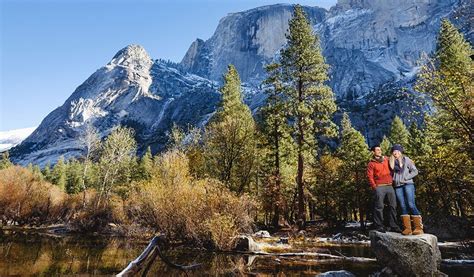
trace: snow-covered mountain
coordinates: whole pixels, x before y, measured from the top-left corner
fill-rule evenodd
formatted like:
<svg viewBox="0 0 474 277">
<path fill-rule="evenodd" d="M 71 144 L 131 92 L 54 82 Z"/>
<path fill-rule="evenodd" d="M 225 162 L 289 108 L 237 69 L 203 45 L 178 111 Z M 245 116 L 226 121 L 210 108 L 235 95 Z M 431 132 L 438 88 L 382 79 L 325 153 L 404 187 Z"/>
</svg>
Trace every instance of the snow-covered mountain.
<svg viewBox="0 0 474 277">
<path fill-rule="evenodd" d="M 154 152 L 161 151 L 167 140 L 167 134 L 173 123 L 184 127 L 188 125 L 204 125 L 215 110 L 219 97 L 218 89 L 227 66 L 230 62 L 235 65 L 243 81 L 245 101 L 254 112 L 261 106 L 265 98 L 259 83 L 266 77 L 263 66 L 275 59 L 285 43 L 285 32 L 293 9 L 291 5 L 278 4 L 230 14 L 222 19 L 212 37 L 207 40 L 198 39 L 192 44 L 181 62 L 177 64 L 152 59 L 140 45 L 130 45 L 119 51 L 109 63 L 92 74 L 61 106 L 50 113 L 33 133 L 19 145 L 11 149 L 12 160 L 21 164 L 55 162 L 61 154 L 67 158 L 80 155 L 82 151 L 78 138 L 83 131 L 85 122 L 92 122 L 103 137 L 120 124 L 135 128 L 140 153 L 150 145 Z M 328 11 L 317 7 L 304 7 L 316 33 L 320 36 L 325 57 L 331 68 L 331 84 L 341 109 L 349 112 L 355 126 L 364 133 L 369 142 L 379 139 L 395 114 L 402 115 L 406 121 L 417 120 L 417 115 L 410 112 L 428 108 L 416 102 L 420 97 L 410 90 L 417 67 L 416 62 L 422 52 L 431 53 L 434 49 L 441 18 L 449 16 L 473 43 L 474 38 L 472 27 L 473 2 L 468 0 L 339 0 L 337 5 Z"/>
<path fill-rule="evenodd" d="M 29 128 L 25 128 L 6 131 L 0 131 L 0 152 L 2 152 L 8 150 L 13 147 L 19 144 L 31 134 L 36 128 L 37 127 L 33 127 Z"/>
<path fill-rule="evenodd" d="M 167 140 L 167 132 L 174 123 L 182 126 L 203 124 L 214 110 L 218 99 L 217 86 L 209 80 L 187 73 L 183 72 L 160 60 L 153 61 L 142 46 L 130 45 L 119 51 L 108 64 L 98 70 L 76 89 L 63 105 L 51 112 L 31 135 L 17 147 L 11 149 L 12 160 L 21 164 L 36 163 L 43 165 L 49 161 L 53 163 L 62 155 L 67 158 L 78 156 L 82 154 L 83 147 L 78 139 L 83 133 L 85 129 L 85 123 L 90 122 L 96 127 L 102 137 L 108 135 L 116 126 L 123 125 L 133 127 L 136 133 L 135 137 L 142 152 L 149 144 L 154 152 L 160 151 Z"/>
</svg>

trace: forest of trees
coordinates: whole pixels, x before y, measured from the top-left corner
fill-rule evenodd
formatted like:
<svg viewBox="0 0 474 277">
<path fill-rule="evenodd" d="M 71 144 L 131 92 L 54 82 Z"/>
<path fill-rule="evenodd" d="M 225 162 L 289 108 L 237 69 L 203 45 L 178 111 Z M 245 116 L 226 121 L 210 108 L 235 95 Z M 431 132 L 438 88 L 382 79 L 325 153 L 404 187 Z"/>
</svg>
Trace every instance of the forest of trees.
<svg viewBox="0 0 474 277">
<path fill-rule="evenodd" d="M 324 59 L 319 41 L 300 6 L 296 6 L 289 27 L 286 47 L 281 51 L 279 60 L 267 66 L 268 77 L 262 85 L 267 96 L 265 105 L 253 116 L 243 99 L 239 75 L 235 67 L 229 64 L 221 89 L 222 99 L 216 112 L 205 129 L 173 127 L 166 152 L 153 156 L 149 148 L 141 157 L 136 157 L 137 147 L 132 129 L 119 127 L 102 141 L 91 124 L 86 127 L 80 140 L 85 150 L 81 158 L 66 160 L 62 157 L 52 166 L 29 165 L 26 169 L 12 165 L 6 152 L 0 162 L 2 178 L 0 182 L 0 210 L 5 211 L 0 220 L 38 224 L 38 220 L 67 220 L 75 222 L 84 229 L 97 228 L 98 224 L 113 223 L 139 224 L 159 230 L 174 238 L 186 239 L 204 244 L 213 243 L 221 248 L 226 248 L 227 239 L 234 234 L 248 230 L 256 223 L 277 228 L 286 225 L 296 225 L 302 230 L 308 220 L 322 219 L 333 225 L 343 221 L 356 220 L 363 222 L 371 217 L 371 193 L 365 173 L 371 154 L 365 138 L 352 124 L 348 114 L 344 112 L 340 124 L 333 122 L 334 114 L 338 111 L 332 89 L 327 85 L 329 68 Z M 428 95 L 436 111 L 424 114 L 422 123 L 405 126 L 403 119 L 396 116 L 380 143 L 386 156 L 392 144 L 402 144 L 408 156 L 413 159 L 420 172 L 416 180 L 417 205 L 424 214 L 466 217 L 473 216 L 474 148 L 473 72 L 472 47 L 448 20 L 443 20 L 435 53 L 425 58 L 415 88 L 416 92 Z M 43 189 L 48 207 L 26 202 L 39 200 L 11 188 L 12 183 L 32 182 Z M 16 197 L 25 201 L 23 209 L 32 211 L 22 214 L 12 202 Z M 54 197 L 67 200 L 53 211 Z M 24 192 L 33 189 L 24 183 Z"/>
</svg>

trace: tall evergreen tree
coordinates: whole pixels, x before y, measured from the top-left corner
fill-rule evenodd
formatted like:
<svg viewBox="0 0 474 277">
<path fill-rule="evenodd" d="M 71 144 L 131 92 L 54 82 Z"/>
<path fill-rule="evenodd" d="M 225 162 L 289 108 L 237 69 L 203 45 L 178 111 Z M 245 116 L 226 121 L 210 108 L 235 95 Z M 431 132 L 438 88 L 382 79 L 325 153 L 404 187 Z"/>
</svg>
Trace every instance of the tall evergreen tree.
<svg viewBox="0 0 474 277">
<path fill-rule="evenodd" d="M 418 128 L 417 124 L 414 122 L 410 125 L 409 129 L 410 135 L 410 141 L 408 146 L 407 147 L 407 153 L 408 155 L 413 157 L 414 158 L 416 157 L 420 157 L 428 154 L 431 153 L 431 148 L 428 143 L 428 139 L 426 135 L 422 130 Z"/>
<path fill-rule="evenodd" d="M 425 57 L 423 61 L 423 65 L 418 76 L 415 89 L 430 96 L 438 110 L 433 119 L 438 128 L 438 132 L 447 140 L 454 139 L 463 150 L 469 152 L 472 159 L 474 155 L 474 78 L 473 61 L 471 57 L 474 53 L 472 46 L 466 41 L 461 33 L 446 19 L 443 19 L 437 43 L 437 50 L 432 58 Z"/>
<path fill-rule="evenodd" d="M 147 151 L 145 153 L 141 158 L 138 165 L 138 175 L 137 177 L 142 180 L 146 180 L 150 178 L 152 173 L 153 162 L 153 158 L 150 147 L 151 146 L 147 147 Z"/>
<path fill-rule="evenodd" d="M 293 123 L 293 134 L 295 141 L 298 160 L 296 183 L 297 183 L 298 207 L 298 226 L 303 229 L 306 218 L 304 190 L 305 190 L 305 167 L 312 163 L 315 147 L 314 139 L 317 133 L 326 130 L 332 114 L 335 110 L 334 98 L 331 89 L 323 83 L 328 80 L 328 66 L 324 60 L 317 36 L 313 33 L 312 28 L 301 6 L 296 4 L 293 15 L 289 23 L 289 32 L 286 36 L 288 45 L 282 50 L 280 59 L 282 80 L 285 85 L 283 90 L 289 104 L 289 121 Z"/>
<path fill-rule="evenodd" d="M 71 159 L 73 160 L 68 161 L 66 169 L 67 173 L 66 192 L 70 194 L 74 194 L 79 192 L 83 190 L 83 171 L 82 167 L 83 165 L 75 159 Z"/>
<path fill-rule="evenodd" d="M 261 114 L 263 118 L 262 134 L 263 146 L 266 149 L 263 163 L 264 171 L 267 173 L 265 178 L 267 195 L 269 204 L 273 211 L 272 225 L 278 228 L 283 205 L 283 201 L 281 192 L 284 175 L 282 168 L 286 165 L 287 167 L 291 162 L 292 143 L 290 134 L 291 132 L 290 127 L 287 121 L 287 104 L 283 98 L 282 87 L 281 72 L 279 64 L 274 63 L 267 66 L 268 77 L 263 83 L 269 87 L 264 91 L 267 95 L 266 103 L 261 110 Z"/>
<path fill-rule="evenodd" d="M 51 165 L 49 161 L 48 161 L 42 171 L 42 173 L 46 181 L 51 182 L 52 182 L 52 178 Z"/>
<path fill-rule="evenodd" d="M 209 124 L 206 130 L 205 147 L 205 154 L 208 165 L 207 167 L 212 176 L 216 176 L 231 189 L 239 193 L 249 188 L 254 172 L 256 159 L 255 158 L 256 143 L 255 138 L 255 124 L 249 107 L 243 103 L 239 76 L 237 71 L 233 65 L 229 65 L 227 73 L 224 76 L 224 84 L 220 90 L 222 95 L 222 99 L 216 112 Z"/>
<path fill-rule="evenodd" d="M 390 155 L 390 150 L 392 145 L 389 139 L 384 135 L 380 144 L 380 146 L 382 150 L 382 154 L 386 156 Z"/>
<path fill-rule="evenodd" d="M 66 186 L 67 179 L 66 170 L 66 165 L 64 161 L 64 157 L 62 155 L 54 166 L 52 172 L 52 182 L 63 190 L 65 190 Z"/>
<path fill-rule="evenodd" d="M 472 191 L 474 166 L 474 109 L 473 105 L 474 91 L 473 50 L 471 45 L 465 40 L 463 36 L 446 18 L 442 23 L 438 38 L 436 51 L 432 57 L 425 57 L 415 86 L 417 91 L 427 94 L 433 102 L 436 108 L 436 112 L 428 118 L 425 133 L 431 147 L 431 152 L 428 159 L 420 159 L 420 171 L 426 172 L 420 182 L 420 198 L 425 210 L 438 213 L 465 216 L 468 212 L 472 211 L 474 195 Z"/>
<path fill-rule="evenodd" d="M 370 153 L 368 145 L 366 144 L 364 136 L 352 126 L 350 119 L 347 113 L 344 113 L 341 123 L 341 143 L 337 150 L 337 153 L 340 159 L 344 162 L 343 171 L 344 180 L 348 185 L 349 194 L 352 200 L 348 199 L 348 201 L 353 202 L 354 208 L 359 210 L 359 216 L 362 226 L 364 226 L 364 214 L 366 214 L 366 209 L 368 201 L 367 195 L 369 195 L 368 191 L 369 187 L 366 180 L 366 171 L 367 163 L 370 158 Z"/>
<path fill-rule="evenodd" d="M 402 120 L 397 116 L 396 115 L 392 122 L 389 137 L 389 139 L 392 145 L 395 144 L 399 144 L 403 146 L 405 148 L 409 145 L 410 139 L 410 134 L 407 129 Z"/>
</svg>

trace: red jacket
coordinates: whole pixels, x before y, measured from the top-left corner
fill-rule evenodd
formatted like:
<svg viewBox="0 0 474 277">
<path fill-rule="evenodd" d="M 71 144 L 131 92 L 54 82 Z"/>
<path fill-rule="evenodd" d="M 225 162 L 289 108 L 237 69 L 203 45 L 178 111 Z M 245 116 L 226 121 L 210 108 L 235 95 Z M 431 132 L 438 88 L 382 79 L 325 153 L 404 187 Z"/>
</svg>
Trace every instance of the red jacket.
<svg viewBox="0 0 474 277">
<path fill-rule="evenodd" d="M 379 162 L 374 159 L 371 160 L 368 164 L 367 171 L 367 175 L 369 182 L 370 185 L 374 190 L 378 185 L 383 184 L 392 184 L 392 177 L 390 173 L 389 165 L 389 161 L 388 157 L 384 157 L 383 161 Z"/>
</svg>

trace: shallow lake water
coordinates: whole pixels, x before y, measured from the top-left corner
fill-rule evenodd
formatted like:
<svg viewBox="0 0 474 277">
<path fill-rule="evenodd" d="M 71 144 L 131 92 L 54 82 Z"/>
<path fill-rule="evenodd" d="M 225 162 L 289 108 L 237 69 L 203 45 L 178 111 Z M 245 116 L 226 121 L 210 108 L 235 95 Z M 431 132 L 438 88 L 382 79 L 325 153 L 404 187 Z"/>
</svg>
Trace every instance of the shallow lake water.
<svg viewBox="0 0 474 277">
<path fill-rule="evenodd" d="M 0 276 L 18 276 L 31 275 L 40 276 L 79 275 L 83 276 L 96 275 L 110 276 L 118 273 L 140 254 L 146 246 L 147 242 L 141 242 L 119 237 L 71 235 L 59 236 L 53 236 L 35 233 L 0 231 Z M 163 250 L 164 254 L 173 262 L 185 265 L 197 263 L 201 264 L 199 269 L 185 273 L 169 267 L 158 258 L 149 267 L 148 276 L 314 276 L 320 273 L 333 270 L 348 270 L 358 276 L 366 276 L 379 270 L 380 266 L 376 263 L 350 263 L 313 257 L 283 257 L 222 253 L 180 247 L 170 250 Z M 356 245 L 322 246 L 321 252 L 339 255 L 366 257 L 375 257 L 367 244 Z M 473 276 L 473 268 L 465 267 L 441 268 L 451 276 Z M 456 251 L 451 248 L 445 251 L 441 248 L 443 255 L 449 255 L 442 258 L 456 258 Z"/>
</svg>

